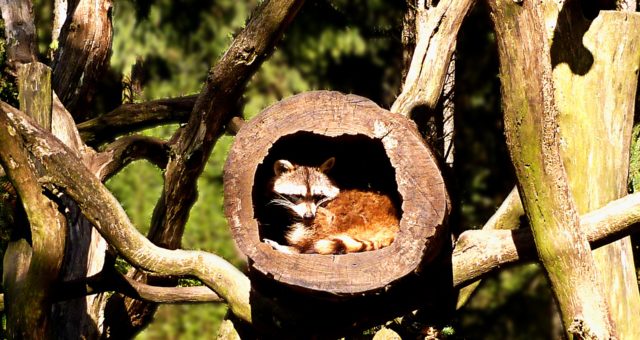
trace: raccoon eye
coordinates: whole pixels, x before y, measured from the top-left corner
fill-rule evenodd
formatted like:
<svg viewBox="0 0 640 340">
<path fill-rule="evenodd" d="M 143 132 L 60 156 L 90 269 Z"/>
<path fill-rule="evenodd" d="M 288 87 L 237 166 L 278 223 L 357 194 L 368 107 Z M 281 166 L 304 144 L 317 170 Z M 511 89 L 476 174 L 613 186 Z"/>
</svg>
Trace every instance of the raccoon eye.
<svg viewBox="0 0 640 340">
<path fill-rule="evenodd" d="M 290 195 L 285 195 L 286 199 L 293 203 L 297 203 L 301 201 L 302 201 L 303 197 L 302 195 L 292 194 Z"/>
<path fill-rule="evenodd" d="M 316 194 L 318 195 L 313 195 L 313 199 L 318 205 L 327 201 L 328 199 L 329 198 L 325 195 Z"/>
</svg>

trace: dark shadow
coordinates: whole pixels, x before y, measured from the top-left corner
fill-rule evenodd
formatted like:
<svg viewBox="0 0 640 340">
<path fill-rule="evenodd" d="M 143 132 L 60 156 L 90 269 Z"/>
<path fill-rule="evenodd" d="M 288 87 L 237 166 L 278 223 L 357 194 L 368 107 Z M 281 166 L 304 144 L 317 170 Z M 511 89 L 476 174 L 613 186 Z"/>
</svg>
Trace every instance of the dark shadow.
<svg viewBox="0 0 640 340">
<path fill-rule="evenodd" d="M 593 54 L 583 45 L 582 41 L 584 36 L 591 24 L 591 20 L 586 19 L 582 7 L 578 1 L 569 0 L 562 9 L 559 14 L 552 43 L 550 48 L 551 62 L 553 68 L 562 63 L 566 63 L 574 74 L 583 75 L 589 71 L 594 62 Z M 590 13 L 595 10 L 593 6 L 589 6 Z"/>
</svg>

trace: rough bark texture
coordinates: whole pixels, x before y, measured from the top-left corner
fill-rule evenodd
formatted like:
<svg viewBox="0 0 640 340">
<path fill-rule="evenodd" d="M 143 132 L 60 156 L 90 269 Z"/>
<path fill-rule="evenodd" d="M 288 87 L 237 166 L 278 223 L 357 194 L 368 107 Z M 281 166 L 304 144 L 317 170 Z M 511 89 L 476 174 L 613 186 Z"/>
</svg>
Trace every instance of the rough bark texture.
<svg viewBox="0 0 640 340">
<path fill-rule="evenodd" d="M 569 189 L 560 153 L 560 147 L 557 122 L 558 113 L 554 98 L 550 55 L 541 4 L 534 2 L 490 1 L 491 17 L 495 26 L 499 53 L 506 138 L 518 180 L 524 207 L 530 222 L 539 256 L 548 275 L 562 315 L 564 325 L 566 329 L 576 320 L 582 321 L 589 336 L 608 338 L 616 335 L 615 325 L 611 321 L 609 311 L 588 242 L 581 232 L 578 216 Z"/>
<path fill-rule="evenodd" d="M 34 22 L 33 6 L 31 0 L 0 0 L 0 6 L 1 12 L 5 27 L 7 61 L 15 73 L 20 64 L 33 62 L 37 60 L 37 51 L 36 30 Z"/>
<path fill-rule="evenodd" d="M 510 264 L 527 262 L 537 258 L 533 238 L 529 229 L 525 228 L 514 230 L 469 230 L 461 234 L 455 245 L 452 258 L 453 282 L 456 287 L 464 286 L 490 272 Z M 601 208 L 585 214 L 580 217 L 582 227 L 585 235 L 591 244 L 592 248 L 596 248 L 640 230 L 640 194 L 633 194 L 612 202 Z"/>
<path fill-rule="evenodd" d="M 524 211 L 517 187 L 514 187 L 510 193 L 495 213 L 485 224 L 482 229 L 482 231 L 499 230 L 510 230 L 518 228 L 520 224 L 520 218 L 524 215 Z M 458 297 L 457 308 L 464 306 L 481 282 L 477 281 L 461 289 Z M 492 242 L 487 244 L 496 244 Z"/>
<path fill-rule="evenodd" d="M 602 11 L 594 21 L 581 20 L 581 15 L 572 15 L 570 8 L 560 13 L 551 51 L 555 90 L 559 111 L 560 135 L 562 139 L 562 154 L 571 190 L 578 212 L 582 214 L 593 210 L 626 194 L 629 163 L 629 152 L 640 57 L 640 15 L 636 13 L 608 12 Z M 614 320 L 618 328 L 618 336 L 622 339 L 640 338 L 640 301 L 630 238 L 626 238 L 594 251 L 594 256 Z"/>
<path fill-rule="evenodd" d="M 107 68 L 111 50 L 112 36 L 111 14 L 112 0 L 70 0 L 68 4 L 67 17 L 60 34 L 58 49 L 55 55 L 55 64 L 53 74 L 53 88 L 66 108 L 73 116 L 76 121 L 85 120 L 87 115 L 87 105 L 91 102 L 95 85 Z"/>
<path fill-rule="evenodd" d="M 32 175 L 38 178 L 32 184 L 38 193 L 44 185 L 48 192 L 57 195 L 64 193 L 77 202 L 83 214 L 122 256 L 135 266 L 162 275 L 191 275 L 199 278 L 223 297 L 229 304 L 233 312 L 240 318 L 247 321 L 251 320 L 249 301 L 250 284 L 247 278 L 229 263 L 212 254 L 196 251 L 169 250 L 155 246 L 147 238 L 140 234 L 127 218 L 126 214 L 117 201 L 93 174 L 85 166 L 77 166 L 82 162 L 76 154 L 50 135 L 36 126 L 21 112 L 0 101 L 0 127 L 8 131 L 0 135 L 12 149 L 3 149 L 0 154 L 4 158 L 8 153 L 4 150 L 16 150 L 15 157 L 32 158 L 42 166 L 32 170 Z M 3 167 L 10 163 L 3 160 Z M 17 148 L 24 145 L 30 146 Z"/>
<path fill-rule="evenodd" d="M 421 105 L 428 111 L 433 111 L 438 103 L 441 95 L 452 56 L 455 50 L 456 36 L 465 16 L 474 3 L 474 0 L 454 0 L 452 1 L 439 1 L 436 7 L 427 8 L 424 1 L 418 1 L 415 18 L 416 26 L 416 45 L 408 72 L 404 83 L 402 92 L 391 107 L 391 111 L 407 116 L 411 114 L 413 109 Z"/>
<path fill-rule="evenodd" d="M 48 134 L 34 126 L 22 113 L 4 103 L 0 103 L 0 126 L 16 132 L 12 135 L 5 132 L 0 137 L 6 136 L 12 145 L 28 145 L 27 149 L 20 147 L 16 153 L 35 160 L 44 166 L 36 168 L 37 186 L 46 188 L 51 194 L 59 194 L 61 190 L 78 203 L 82 212 L 118 252 L 132 264 L 160 275 L 190 275 L 200 278 L 229 304 L 231 311 L 242 321 L 252 323 L 254 306 L 261 306 L 271 319 L 281 312 L 275 304 L 252 292 L 249 280 L 229 263 L 212 254 L 197 251 L 169 250 L 156 247 L 135 229 L 116 200 L 88 169 L 76 166 L 81 162 L 74 153 Z M 475 279 L 489 271 L 519 260 L 522 249 L 534 249 L 530 236 L 498 237 L 499 242 L 487 242 L 486 233 L 511 233 L 508 231 L 467 233 L 457 244 L 452 263 L 453 285 L 458 286 Z M 630 231 L 630 226 L 640 222 L 640 194 L 635 194 L 615 201 L 598 210 L 582 216 L 583 225 L 589 240 L 601 244 L 611 238 Z M 0 153 L 3 157 L 8 152 L 3 147 Z M 526 228 L 515 233 L 527 233 Z M 284 312 L 290 317 L 301 317 Z M 531 258 L 536 253 L 530 250 Z M 474 270 L 480 267 L 483 271 Z M 524 256 L 519 261 L 528 257 Z"/>
<path fill-rule="evenodd" d="M 16 261 L 4 275 L 3 282 L 7 290 L 8 307 L 7 311 L 9 336 L 13 338 L 38 338 L 42 339 L 50 337 L 55 326 L 51 313 L 52 307 L 52 288 L 58 279 L 64 253 L 66 232 L 65 218 L 58 210 L 58 206 L 46 197 L 40 189 L 35 174 L 36 168 L 40 166 L 39 162 L 26 156 L 19 149 L 28 147 L 21 143 L 11 143 L 11 136 L 16 136 L 16 132 L 11 126 L 4 124 L 0 133 L 0 149 L 4 150 L 0 160 L 19 196 L 30 223 L 30 231 L 22 231 L 24 238 L 14 242 L 5 254 L 5 263 Z M 51 126 L 52 94 L 50 86 L 51 70 L 39 62 L 19 65 L 20 106 L 29 110 L 32 116 L 45 126 Z"/>
<path fill-rule="evenodd" d="M 439 252 L 449 205 L 446 189 L 435 160 L 411 121 L 384 110 L 365 98 L 326 91 L 316 91 L 295 96 L 275 104 L 247 123 L 237 135 L 225 166 L 224 184 L 225 211 L 237 244 L 249 258 L 253 269 L 280 282 L 312 290 L 340 294 L 356 294 L 380 289 L 419 269 Z M 365 171 L 344 173 L 345 179 L 381 178 L 385 160 L 395 171 L 387 181 L 395 182 L 402 201 L 402 217 L 398 234 L 391 245 L 380 250 L 342 255 L 290 255 L 275 250 L 261 241 L 257 211 L 264 202 L 254 192 L 261 192 L 270 176 L 274 157 L 299 157 L 304 143 L 310 143 L 318 156 L 313 161 L 319 164 L 331 156 L 336 156 L 337 163 L 351 160 L 355 163 L 365 163 L 370 172 L 377 171 L 374 175 Z M 385 154 L 379 155 L 373 152 L 376 146 L 383 148 Z M 390 185 L 372 182 L 382 188 Z M 280 142 L 284 138 L 290 138 L 290 143 Z M 364 138 L 362 142 L 354 140 L 358 136 Z M 378 160 L 381 156 L 389 159 Z"/>
<path fill-rule="evenodd" d="M 195 103 L 197 96 L 188 96 L 184 97 L 156 100 L 142 103 L 130 104 L 124 104 L 112 111 L 100 116 L 78 124 L 78 129 L 84 142 L 90 145 L 98 145 L 122 135 L 147 128 L 163 124 L 174 123 L 183 123 L 187 121 Z"/>
</svg>

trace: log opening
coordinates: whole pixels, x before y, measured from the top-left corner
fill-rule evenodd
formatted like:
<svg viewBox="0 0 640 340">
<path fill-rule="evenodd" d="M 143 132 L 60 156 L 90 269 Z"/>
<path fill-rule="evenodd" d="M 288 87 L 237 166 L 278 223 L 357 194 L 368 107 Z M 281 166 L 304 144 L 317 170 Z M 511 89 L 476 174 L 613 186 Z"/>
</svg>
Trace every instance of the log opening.
<svg viewBox="0 0 640 340">
<path fill-rule="evenodd" d="M 240 250 L 249 258 L 251 276 L 274 281 L 305 290 L 348 296 L 385 289 L 409 274 L 419 272 L 423 265 L 429 263 L 439 252 L 449 205 L 446 189 L 435 159 L 417 131 L 414 123 L 402 116 L 383 109 L 367 99 L 358 96 L 326 91 L 314 91 L 291 97 L 273 105 L 245 124 L 237 135 L 228 157 L 224 172 L 225 210 L 234 238 Z M 274 249 L 263 241 L 266 235 L 260 223 L 264 221 L 266 200 L 261 194 L 273 173 L 273 163 L 278 159 L 286 159 L 317 166 L 329 157 L 336 157 L 335 170 L 330 173 L 340 185 L 358 187 L 371 187 L 391 195 L 401 214 L 399 230 L 393 243 L 379 250 L 339 255 L 287 254 Z"/>
<path fill-rule="evenodd" d="M 361 134 L 330 137 L 319 134 L 302 131 L 290 135 L 282 136 L 270 149 L 267 156 L 257 169 L 253 187 L 253 196 L 255 215 L 258 221 L 260 240 L 268 239 L 284 244 L 284 238 L 285 226 L 292 224 L 291 213 L 288 209 L 271 204 L 272 198 L 271 180 L 275 175 L 272 167 L 276 161 L 284 159 L 296 164 L 313 167 L 317 167 L 330 158 L 335 158 L 335 164 L 328 174 L 341 191 L 351 189 L 379 193 L 390 198 L 393 204 L 399 220 L 402 215 L 401 211 L 402 201 L 395 180 L 395 171 L 386 155 L 384 147 L 381 141 Z M 368 216 L 362 216 L 366 220 Z"/>
</svg>

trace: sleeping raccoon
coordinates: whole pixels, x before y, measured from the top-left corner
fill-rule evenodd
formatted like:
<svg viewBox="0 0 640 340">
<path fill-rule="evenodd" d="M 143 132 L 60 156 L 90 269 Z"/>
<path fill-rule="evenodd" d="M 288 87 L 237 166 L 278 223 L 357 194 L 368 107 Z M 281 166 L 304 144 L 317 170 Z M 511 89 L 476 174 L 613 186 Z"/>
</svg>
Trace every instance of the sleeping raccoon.
<svg viewBox="0 0 640 340">
<path fill-rule="evenodd" d="M 303 253 L 336 254 L 366 251 L 382 248 L 392 243 L 399 228 L 399 220 L 398 213 L 391 199 L 386 195 L 374 191 L 355 189 L 340 190 L 325 173 L 335 165 L 335 158 L 331 157 L 319 167 L 296 165 L 286 160 L 279 160 L 274 163 L 274 175 L 271 188 L 273 199 L 268 203 L 280 205 L 289 211 L 293 221 L 287 228 L 285 235 L 287 246 L 268 239 L 263 240 L 276 249 L 288 253 Z"/>
</svg>

